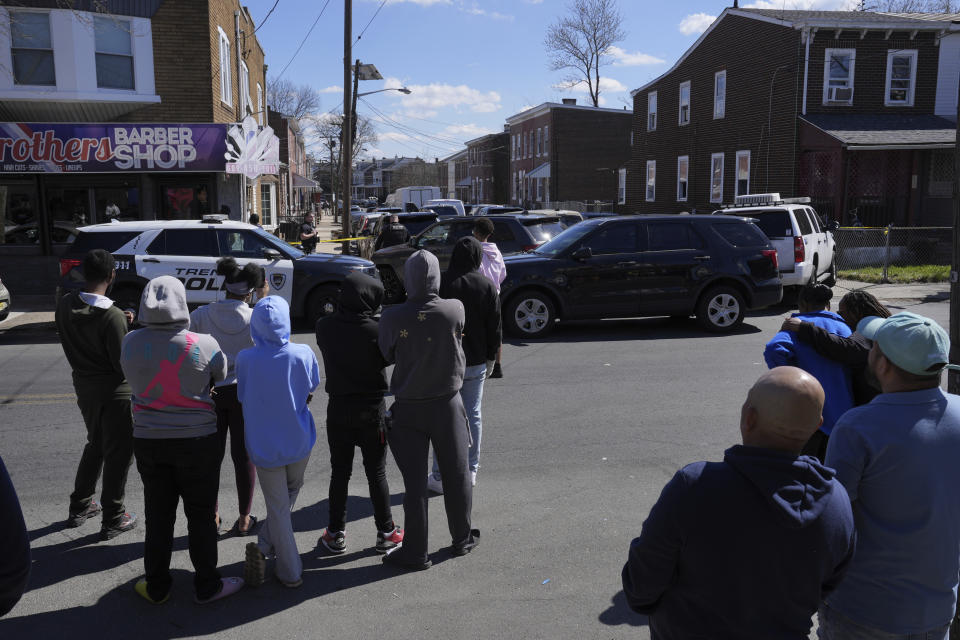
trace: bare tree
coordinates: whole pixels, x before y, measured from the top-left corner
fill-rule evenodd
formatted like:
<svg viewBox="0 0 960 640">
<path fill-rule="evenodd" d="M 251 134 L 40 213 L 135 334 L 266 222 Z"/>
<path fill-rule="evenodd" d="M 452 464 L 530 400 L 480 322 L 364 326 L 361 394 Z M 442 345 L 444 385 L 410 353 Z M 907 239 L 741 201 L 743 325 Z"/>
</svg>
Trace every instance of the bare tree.
<svg viewBox="0 0 960 640">
<path fill-rule="evenodd" d="M 291 80 L 273 77 L 267 80 L 267 97 L 268 105 L 275 111 L 301 119 L 318 111 L 321 104 L 321 99 L 319 94 L 314 88 L 307 84 L 298 85 Z"/>
<path fill-rule="evenodd" d="M 341 113 L 326 113 L 317 115 L 309 115 L 301 119 L 306 125 L 308 141 L 314 144 L 322 144 L 326 150 L 325 154 L 330 154 L 326 143 L 330 140 L 336 141 L 333 153 L 335 162 L 340 163 L 340 143 L 342 139 L 341 134 L 345 116 Z M 373 124 L 369 119 L 362 116 L 358 116 L 355 138 L 352 151 L 352 160 L 354 161 L 365 151 L 378 142 L 378 136 Z"/>
<path fill-rule="evenodd" d="M 860 0 L 857 6 L 858 11 L 867 11 L 897 13 L 923 13 L 927 12 L 940 13 L 951 13 L 956 10 L 958 3 L 954 0 Z"/>
<path fill-rule="evenodd" d="M 549 66 L 551 71 L 568 70 L 563 82 L 570 88 L 585 82 L 594 107 L 599 106 L 600 84 L 600 67 L 610 63 L 608 53 L 610 47 L 625 39 L 626 35 L 622 28 L 622 18 L 616 0 L 573 0 L 568 7 L 568 15 L 560 18 L 548 28 L 544 43 L 550 58 Z"/>
</svg>

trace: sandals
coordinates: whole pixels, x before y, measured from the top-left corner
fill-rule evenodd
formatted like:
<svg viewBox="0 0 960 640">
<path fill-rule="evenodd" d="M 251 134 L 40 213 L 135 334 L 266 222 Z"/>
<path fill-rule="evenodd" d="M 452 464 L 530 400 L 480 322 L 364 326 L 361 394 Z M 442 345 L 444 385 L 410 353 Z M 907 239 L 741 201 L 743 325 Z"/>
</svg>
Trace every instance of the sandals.
<svg viewBox="0 0 960 640">
<path fill-rule="evenodd" d="M 257 516 L 252 515 L 248 515 L 250 523 L 247 529 L 240 529 L 240 518 L 237 519 L 230 531 L 231 534 L 242 537 L 251 535 L 258 522 Z"/>
<path fill-rule="evenodd" d="M 205 599 L 200 599 L 199 597 L 195 597 L 196 604 L 205 604 L 225 598 L 238 592 L 244 585 L 244 579 L 237 577 L 221 578 L 221 589 L 211 596 Z"/>
</svg>

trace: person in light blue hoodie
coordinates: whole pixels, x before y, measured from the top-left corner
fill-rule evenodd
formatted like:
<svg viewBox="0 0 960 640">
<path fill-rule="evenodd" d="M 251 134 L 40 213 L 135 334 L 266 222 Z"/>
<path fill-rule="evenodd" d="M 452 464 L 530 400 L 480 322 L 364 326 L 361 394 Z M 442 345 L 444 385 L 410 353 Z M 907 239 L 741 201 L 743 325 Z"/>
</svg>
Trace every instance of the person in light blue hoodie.
<svg viewBox="0 0 960 640">
<path fill-rule="evenodd" d="M 854 406 L 852 379 L 850 367 L 822 356 L 810 345 L 799 340 L 795 333 L 781 330 L 767 343 L 764 353 L 765 361 L 770 369 L 780 366 L 795 366 L 813 375 L 823 387 L 826 396 L 823 412 L 823 422 L 819 430 L 815 432 L 801 453 L 814 456 L 822 463 L 825 459 L 828 439 L 835 423 L 843 414 Z M 841 337 L 848 337 L 853 333 L 841 316 L 829 310 L 829 303 L 834 292 L 824 284 L 814 284 L 803 287 L 798 300 L 798 313 L 791 316 L 812 324 Z"/>
<path fill-rule="evenodd" d="M 264 583 L 267 556 L 273 555 L 276 560 L 275 572 L 279 581 L 285 586 L 293 588 L 302 585 L 302 566 L 293 532 L 290 514 L 303 483 L 304 474 L 316 437 L 315 423 L 308 406 L 312 393 L 320 385 L 319 364 L 310 346 L 290 342 L 290 311 L 287 302 L 279 296 L 268 296 L 257 303 L 253 310 L 250 328 L 255 346 L 241 351 L 236 357 L 237 393 L 243 408 L 246 446 L 256 468 L 267 511 L 267 519 L 260 528 L 258 542 L 247 544 L 244 573 L 252 587 Z"/>
</svg>

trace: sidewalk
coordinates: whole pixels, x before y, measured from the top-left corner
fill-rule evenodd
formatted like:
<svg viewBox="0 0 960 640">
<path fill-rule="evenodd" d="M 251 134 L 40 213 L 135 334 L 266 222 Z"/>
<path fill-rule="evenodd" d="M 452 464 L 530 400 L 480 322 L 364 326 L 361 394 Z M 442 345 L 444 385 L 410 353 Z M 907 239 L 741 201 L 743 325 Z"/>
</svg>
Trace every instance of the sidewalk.
<svg viewBox="0 0 960 640">
<path fill-rule="evenodd" d="M 323 215 L 323 219 L 316 223 L 315 227 L 318 232 L 318 244 L 316 250 L 317 253 L 341 254 L 342 243 L 336 242 L 324 242 L 332 239 L 335 231 L 339 232 L 341 229 L 341 225 L 339 221 L 334 225 L 332 214 Z"/>
<path fill-rule="evenodd" d="M 929 302 L 950 301 L 950 286 L 949 282 L 935 283 L 889 284 L 873 284 L 850 280 L 838 280 L 834 289 L 835 299 L 838 303 L 840 298 L 849 291 L 861 289 L 869 292 L 884 304 L 897 307 Z"/>
</svg>

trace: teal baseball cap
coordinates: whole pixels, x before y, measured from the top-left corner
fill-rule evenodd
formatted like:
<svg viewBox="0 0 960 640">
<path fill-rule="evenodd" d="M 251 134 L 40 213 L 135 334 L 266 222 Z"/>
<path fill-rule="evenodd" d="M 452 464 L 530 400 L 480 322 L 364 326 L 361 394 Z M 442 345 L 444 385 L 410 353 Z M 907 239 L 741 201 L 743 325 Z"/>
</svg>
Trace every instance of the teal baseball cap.
<svg viewBox="0 0 960 640">
<path fill-rule="evenodd" d="M 960 369 L 955 365 L 949 365 L 950 340 L 946 331 L 932 319 L 909 312 L 902 312 L 886 318 L 872 316 L 864 318 L 858 323 L 857 330 L 860 334 L 876 343 L 887 359 L 900 368 L 910 373 L 921 376 L 937 375 L 946 367 Z"/>
</svg>

